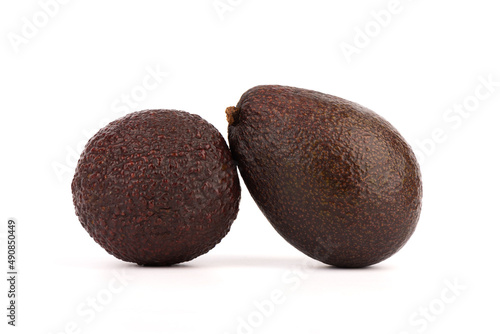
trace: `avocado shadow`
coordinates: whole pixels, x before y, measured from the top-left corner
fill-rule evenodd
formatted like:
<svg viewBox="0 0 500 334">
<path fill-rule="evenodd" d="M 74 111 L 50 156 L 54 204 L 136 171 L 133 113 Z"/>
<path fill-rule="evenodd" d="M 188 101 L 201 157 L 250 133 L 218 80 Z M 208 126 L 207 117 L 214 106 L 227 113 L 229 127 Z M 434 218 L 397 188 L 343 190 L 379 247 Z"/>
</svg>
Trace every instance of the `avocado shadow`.
<svg viewBox="0 0 500 334">
<path fill-rule="evenodd" d="M 223 267 L 227 268 L 234 267 L 261 268 L 277 268 L 288 267 L 301 264 L 303 262 L 303 258 L 299 257 L 288 257 L 266 256 L 247 256 L 243 255 L 239 256 L 231 255 L 225 256 L 225 254 L 204 259 L 199 261 L 201 267 Z"/>
<path fill-rule="evenodd" d="M 122 269 L 133 270 L 158 270 L 162 269 L 167 270 L 178 270 L 183 269 L 196 268 L 197 266 L 193 265 L 189 262 L 186 262 L 168 266 L 147 266 L 141 265 L 112 258 L 112 259 L 104 259 L 89 258 L 87 259 L 81 258 L 77 259 L 61 259 L 57 260 L 57 264 L 66 267 L 85 269 L 107 270 L 112 269 L 118 270 Z"/>
<path fill-rule="evenodd" d="M 214 256 L 201 256 L 190 261 L 167 266 L 141 265 L 135 263 L 112 259 L 106 260 L 93 258 L 85 259 L 59 259 L 58 264 L 63 266 L 84 269 L 95 269 L 100 270 L 119 269 L 151 271 L 177 271 L 210 268 L 272 268 L 281 269 L 299 266 L 306 266 L 310 269 L 325 272 L 329 271 L 334 272 L 350 272 L 367 271 L 371 272 L 380 271 L 390 271 L 396 269 L 392 266 L 384 264 L 376 264 L 371 266 L 360 268 L 344 268 L 328 265 L 307 257 L 293 256 L 258 256 L 236 255 L 216 255 Z"/>
<path fill-rule="evenodd" d="M 342 267 L 338 267 L 331 265 L 327 265 L 325 264 L 317 269 L 327 271 L 341 271 L 346 272 L 367 271 L 391 271 L 395 269 L 394 267 L 388 265 L 380 264 L 376 264 L 365 267 L 357 268 Z"/>
<path fill-rule="evenodd" d="M 143 265 L 132 263 L 126 263 L 127 266 L 128 264 L 128 268 L 137 268 L 144 269 L 157 270 L 161 269 L 168 270 L 177 270 L 184 269 L 197 268 L 190 263 L 184 262 L 180 263 L 171 265 Z"/>
</svg>

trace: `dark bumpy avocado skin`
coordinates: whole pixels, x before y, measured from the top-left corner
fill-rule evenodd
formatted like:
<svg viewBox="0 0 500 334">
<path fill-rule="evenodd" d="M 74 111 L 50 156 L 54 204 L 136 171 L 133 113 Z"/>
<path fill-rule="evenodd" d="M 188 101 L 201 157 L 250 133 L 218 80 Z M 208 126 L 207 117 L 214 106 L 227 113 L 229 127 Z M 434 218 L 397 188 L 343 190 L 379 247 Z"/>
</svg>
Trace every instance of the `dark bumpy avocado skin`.
<svg viewBox="0 0 500 334">
<path fill-rule="evenodd" d="M 244 93 L 236 107 L 229 107 L 226 111 L 229 123 L 229 141 L 231 150 L 250 193 L 264 214 L 278 232 L 290 243 L 298 249 L 311 257 L 328 264 L 340 267 L 365 267 L 379 262 L 391 256 L 405 244 L 415 229 L 421 209 L 422 188 L 420 171 L 415 157 L 410 147 L 396 130 L 385 120 L 370 110 L 352 102 L 336 97 L 309 90 L 280 86 L 257 86 Z"/>
<path fill-rule="evenodd" d="M 111 123 L 97 133 L 87 144 L 79 160 L 72 184 L 73 199 L 77 215 L 82 225 L 98 244 L 119 259 L 144 265 L 170 265 L 190 260 L 209 251 L 226 235 L 237 214 L 240 197 L 240 188 L 235 165 L 225 141 L 217 129 L 197 115 L 175 110 L 148 110 L 130 114 Z"/>
</svg>

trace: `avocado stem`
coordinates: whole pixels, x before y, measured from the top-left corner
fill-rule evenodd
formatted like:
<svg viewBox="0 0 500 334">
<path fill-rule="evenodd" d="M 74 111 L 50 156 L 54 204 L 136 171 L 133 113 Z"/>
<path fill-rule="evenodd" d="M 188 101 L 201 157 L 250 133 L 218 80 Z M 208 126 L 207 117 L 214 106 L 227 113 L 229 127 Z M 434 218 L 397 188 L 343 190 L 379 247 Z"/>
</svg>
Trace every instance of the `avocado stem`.
<svg viewBox="0 0 500 334">
<path fill-rule="evenodd" d="M 240 112 L 239 108 L 237 108 L 233 106 L 226 108 L 225 112 L 226 114 L 226 118 L 230 126 L 235 124 L 238 123 L 239 119 L 239 112 Z"/>
</svg>

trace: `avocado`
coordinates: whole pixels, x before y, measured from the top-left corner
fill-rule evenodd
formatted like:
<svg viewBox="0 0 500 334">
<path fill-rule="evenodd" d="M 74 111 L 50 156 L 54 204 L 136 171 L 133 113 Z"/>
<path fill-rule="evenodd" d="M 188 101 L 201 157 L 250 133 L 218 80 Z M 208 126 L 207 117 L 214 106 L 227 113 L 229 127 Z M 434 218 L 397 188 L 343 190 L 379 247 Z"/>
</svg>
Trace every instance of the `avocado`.
<svg viewBox="0 0 500 334">
<path fill-rule="evenodd" d="M 310 257 L 333 266 L 351 268 L 364 267 L 375 264 L 388 258 L 399 250 L 408 240 L 414 231 L 421 211 L 422 188 L 421 176 L 417 160 L 409 145 L 391 124 L 372 111 L 360 105 L 341 98 L 310 90 L 284 86 L 265 85 L 252 88 L 242 95 L 237 105 L 226 109 L 230 148 L 241 175 L 253 199 L 278 233 L 292 245 Z"/>
<path fill-rule="evenodd" d="M 71 186 L 76 214 L 85 229 L 95 241 L 109 253 L 122 260 L 143 265 L 158 266 L 171 265 L 193 259 L 212 249 L 228 232 L 237 215 L 240 196 L 240 187 L 235 164 L 225 141 L 217 129 L 199 116 L 178 110 L 146 110 L 129 114 L 108 124 L 90 139 L 79 159 Z"/>
</svg>

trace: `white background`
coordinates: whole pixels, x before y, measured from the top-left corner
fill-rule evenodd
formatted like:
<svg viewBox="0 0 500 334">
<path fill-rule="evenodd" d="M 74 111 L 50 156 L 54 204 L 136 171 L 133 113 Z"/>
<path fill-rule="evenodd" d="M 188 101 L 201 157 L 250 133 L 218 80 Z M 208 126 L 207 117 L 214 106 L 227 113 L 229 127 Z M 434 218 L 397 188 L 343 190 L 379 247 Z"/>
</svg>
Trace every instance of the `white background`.
<svg viewBox="0 0 500 334">
<path fill-rule="evenodd" d="M 365 1 L 307 1 L 221 0 L 227 11 L 218 13 L 212 1 L 117 1 L 71 1 L 44 9 L 52 15 L 44 14 L 39 1 L 4 1 L 0 6 L 1 177 L 0 204 L 2 268 L 6 271 L 5 228 L 9 217 L 17 218 L 19 245 L 18 328 L 6 326 L 7 284 L 1 279 L 1 332 L 36 333 L 402 333 L 499 333 L 499 290 L 499 168 L 500 54 L 498 9 L 491 0 L 463 1 L 402 0 L 395 8 L 389 0 Z M 103 251 L 85 232 L 74 213 L 70 186 L 74 165 L 84 143 L 100 126 L 130 111 L 152 108 L 175 108 L 199 114 L 226 135 L 225 107 L 236 104 L 242 93 L 257 84 L 283 84 L 318 90 L 358 102 L 387 118 L 419 152 L 424 180 L 424 205 L 417 231 L 405 247 L 392 258 L 364 270 L 333 269 L 306 257 L 284 241 L 271 227 L 243 187 L 240 211 L 230 233 L 211 252 L 188 263 L 170 268 L 144 268 L 122 262 Z M 155 88 L 145 91 L 141 83 L 152 70 L 163 72 Z M 136 94 L 132 107 L 123 107 L 123 95 Z M 357 51 L 348 58 L 341 50 L 350 43 Z M 394 11 L 390 18 L 383 15 L 388 8 Z M 455 111 L 467 105 L 462 117 Z M 482 79 L 497 83 L 485 87 Z M 359 33 L 367 28 L 371 37 Z"/>
</svg>

